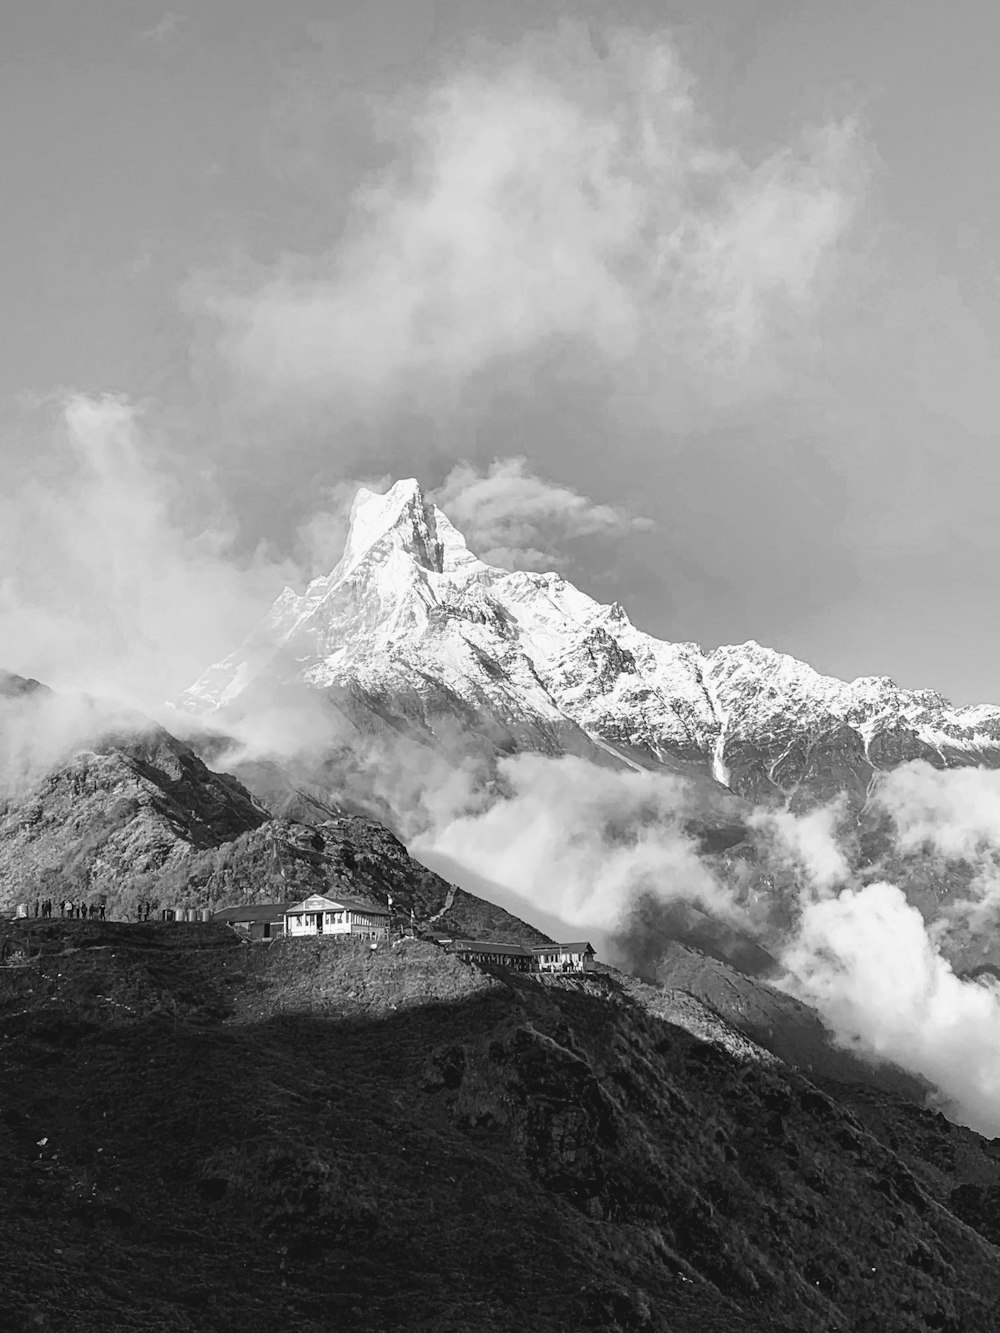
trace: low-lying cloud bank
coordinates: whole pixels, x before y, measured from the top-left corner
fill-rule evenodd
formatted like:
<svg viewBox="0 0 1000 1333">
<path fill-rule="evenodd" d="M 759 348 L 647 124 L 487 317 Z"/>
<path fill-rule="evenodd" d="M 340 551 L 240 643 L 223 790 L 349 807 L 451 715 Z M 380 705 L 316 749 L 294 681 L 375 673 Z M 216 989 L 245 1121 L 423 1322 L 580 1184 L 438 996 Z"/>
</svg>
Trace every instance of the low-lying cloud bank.
<svg viewBox="0 0 1000 1333">
<path fill-rule="evenodd" d="M 797 817 L 787 812 L 755 811 L 748 821 L 763 871 L 775 871 L 792 888 L 791 926 L 775 931 L 773 916 L 745 894 L 738 869 L 702 855 L 684 827 L 693 797 L 684 779 L 597 769 L 584 761 L 519 755 L 501 765 L 508 793 L 479 811 L 463 813 L 416 838 L 413 850 L 437 852 L 506 888 L 513 898 L 505 904 L 528 915 L 535 905 L 584 933 L 595 930 L 628 949 L 628 913 L 645 897 L 659 904 L 690 901 L 760 940 L 780 961 L 785 973 L 775 983 L 817 1008 L 841 1045 L 920 1075 L 937 1089 L 938 1103 L 949 1115 L 987 1135 L 1000 1134 L 1000 989 L 958 976 L 942 951 L 943 927 L 926 922 L 900 886 L 880 880 L 866 883 L 852 863 L 853 835 L 840 802 Z M 884 776 L 875 795 L 876 803 L 893 813 L 901 851 L 930 842 L 953 858 L 990 839 L 1000 845 L 1000 825 L 991 822 L 999 775 L 984 768 L 938 771 L 916 762 Z M 647 939 L 637 951 L 649 956 L 653 945 Z M 656 914 L 646 912 L 641 919 L 655 924 Z"/>
<path fill-rule="evenodd" d="M 672 775 L 609 770 L 575 757 L 548 758 L 530 753 L 501 760 L 497 770 L 502 796 L 478 799 L 479 808 L 446 816 L 411 842 L 415 856 L 430 851 L 506 887 L 520 901 L 523 914 L 535 905 L 579 929 L 612 936 L 623 927 L 632 903 L 643 894 L 695 903 L 717 916 L 747 918 L 700 856 L 696 840 L 685 831 L 684 822 L 694 809 L 689 786 Z"/>
<path fill-rule="evenodd" d="M 989 1137 L 1000 1133 L 1000 992 L 957 977 L 929 932 L 923 918 L 897 885 L 879 882 L 851 888 L 806 904 L 797 932 L 781 954 L 788 971 L 784 987 L 816 1007 L 843 1044 L 890 1061 L 924 1077 L 938 1089 L 943 1110 Z"/>
</svg>

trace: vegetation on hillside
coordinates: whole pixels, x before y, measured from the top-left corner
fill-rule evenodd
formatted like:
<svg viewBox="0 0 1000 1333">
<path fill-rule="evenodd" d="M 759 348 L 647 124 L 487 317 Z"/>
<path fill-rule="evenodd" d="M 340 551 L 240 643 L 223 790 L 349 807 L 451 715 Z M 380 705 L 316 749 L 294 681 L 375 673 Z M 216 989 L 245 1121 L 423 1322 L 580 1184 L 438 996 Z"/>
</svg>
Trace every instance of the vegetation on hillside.
<svg viewBox="0 0 1000 1333">
<path fill-rule="evenodd" d="M 1000 1328 L 1000 1258 L 980 1217 L 1000 1179 L 995 1147 L 883 1092 L 845 1100 L 765 1055 L 703 1008 L 673 1007 L 674 1023 L 653 1012 L 655 992 L 611 976 L 548 980 L 475 970 L 420 940 L 378 947 L 318 941 L 246 946 L 221 927 L 34 921 L 7 926 L 0 980 L 0 1164 L 7 1224 L 0 1232 L 0 1308 L 13 1330 L 275 1330 L 435 1333 L 585 1329 L 651 1333 L 984 1331 Z"/>
</svg>

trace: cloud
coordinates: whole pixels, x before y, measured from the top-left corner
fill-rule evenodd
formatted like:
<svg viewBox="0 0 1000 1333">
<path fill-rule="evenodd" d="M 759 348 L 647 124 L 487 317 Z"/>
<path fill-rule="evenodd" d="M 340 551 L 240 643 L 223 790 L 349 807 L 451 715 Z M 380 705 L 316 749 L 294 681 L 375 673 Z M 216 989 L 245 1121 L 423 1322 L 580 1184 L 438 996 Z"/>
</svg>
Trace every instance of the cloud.
<svg viewBox="0 0 1000 1333">
<path fill-rule="evenodd" d="M 576 929 L 614 936 L 625 930 L 638 900 L 647 896 L 662 902 L 687 901 L 746 927 L 746 918 L 698 854 L 696 842 L 684 831 L 683 820 L 692 810 L 692 789 L 684 780 L 670 775 L 602 768 L 579 758 L 519 754 L 499 761 L 498 778 L 503 795 L 481 790 L 467 794 L 470 808 L 449 815 L 439 809 L 437 823 L 410 843 L 414 855 L 447 860 L 504 891 L 509 909 L 528 915 L 535 909 Z"/>
<path fill-rule="evenodd" d="M 844 1043 L 892 1061 L 928 1079 L 939 1089 L 950 1115 L 989 1137 L 1000 1133 L 1000 999 L 994 991 L 957 977 L 930 937 L 921 914 L 895 885 L 882 882 L 844 889 L 840 894 L 806 904 L 798 932 L 781 957 L 791 973 L 786 987 L 816 1007 Z"/>
<path fill-rule="evenodd" d="M 73 394 L 65 400 L 53 432 L 40 431 L 35 475 L 0 499 L 0 641 L 8 658 L 2 665 L 50 683 L 118 697 L 149 708 L 186 685 L 211 660 L 240 640 L 289 570 L 258 552 L 241 559 L 233 551 L 234 532 L 208 473 L 193 471 L 189 460 L 182 475 L 171 470 L 168 451 L 143 426 L 141 411 L 123 396 Z"/>
<path fill-rule="evenodd" d="M 930 848 L 948 859 L 970 859 L 982 854 L 985 849 L 1000 848 L 1000 771 L 974 767 L 939 770 L 923 760 L 916 760 L 899 767 L 881 777 L 873 795 L 873 803 L 893 819 L 896 845 L 903 854 Z"/>
<path fill-rule="evenodd" d="M 175 40 L 189 23 L 187 16 L 174 11 L 165 11 L 159 20 L 151 26 L 141 31 L 139 35 L 141 40 L 153 46 L 160 47 L 166 46 Z"/>
<path fill-rule="evenodd" d="M 79 695 L 60 695 L 44 689 L 18 695 L 0 694 L 0 801 L 25 791 L 56 768 L 68 762 L 74 754 L 113 732 L 144 731 L 150 726 L 149 720 L 110 701 Z"/>
<path fill-rule="evenodd" d="M 558 562 L 560 542 L 574 537 L 621 534 L 650 527 L 648 520 L 634 517 L 618 507 L 595 503 L 569 486 L 548 482 L 530 472 L 525 458 L 495 459 L 485 473 L 466 462 L 457 465 L 449 474 L 433 499 L 468 540 L 470 546 L 485 562 L 513 569 L 538 569 Z"/>
<path fill-rule="evenodd" d="M 822 807 L 818 807 L 803 815 L 797 815 L 788 810 L 756 810 L 747 819 L 748 825 L 763 834 L 763 841 L 758 850 L 766 861 L 776 861 L 802 877 L 803 887 L 822 894 L 851 878 L 852 868 L 839 836 L 846 810 L 846 801 L 842 798 Z"/>
<path fill-rule="evenodd" d="M 427 495 L 465 536 L 471 550 L 485 562 L 510 569 L 538 569 L 564 561 L 563 543 L 576 538 L 591 536 L 619 536 L 651 527 L 649 520 L 631 515 L 623 508 L 595 502 L 568 485 L 545 480 L 532 472 L 525 458 L 495 459 L 485 471 L 465 461 L 451 469 L 441 486 Z M 329 573 L 343 555 L 349 528 L 352 503 L 361 487 L 383 495 L 396 479 L 388 474 L 333 483 L 316 499 L 316 509 L 299 529 L 295 546 L 296 559 L 308 577 Z"/>
<path fill-rule="evenodd" d="M 599 53 L 583 26 L 570 23 L 507 48 L 469 52 L 436 80 L 376 107 L 375 122 L 388 162 L 360 183 L 349 202 L 346 223 L 321 255 L 285 255 L 269 270 L 203 279 L 191 292 L 217 323 L 222 352 L 262 402 L 295 395 L 376 413 L 402 399 L 423 405 L 460 392 L 464 384 L 492 365 L 566 346 L 594 357 L 611 373 L 630 372 L 650 390 L 675 377 L 711 376 L 731 394 L 745 372 L 755 383 L 809 335 L 812 318 L 827 296 L 866 181 L 868 155 L 856 122 L 845 120 L 808 128 L 792 143 L 755 162 L 718 143 L 696 102 L 694 83 L 667 37 L 625 29 L 608 30 Z"/>
</svg>

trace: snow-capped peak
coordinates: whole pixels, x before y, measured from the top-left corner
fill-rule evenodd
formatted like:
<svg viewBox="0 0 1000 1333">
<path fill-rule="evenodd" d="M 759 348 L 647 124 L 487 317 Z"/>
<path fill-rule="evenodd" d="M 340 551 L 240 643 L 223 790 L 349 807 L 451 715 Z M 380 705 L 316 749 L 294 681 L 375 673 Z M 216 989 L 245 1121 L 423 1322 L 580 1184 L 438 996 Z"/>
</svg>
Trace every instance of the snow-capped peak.
<svg viewBox="0 0 1000 1333">
<path fill-rule="evenodd" d="M 427 499 L 418 481 L 412 478 L 396 482 L 385 495 L 361 487 L 352 505 L 349 531 L 342 560 L 330 576 L 330 580 L 345 575 L 377 547 L 385 545 L 401 550 L 423 568 L 440 573 L 465 566 L 474 559 L 468 549 L 464 538 L 437 507 Z"/>
<path fill-rule="evenodd" d="M 258 683 L 266 688 L 295 682 L 319 689 L 353 685 L 433 732 L 442 710 L 463 727 L 482 725 L 487 735 L 507 734 L 523 748 L 611 751 L 627 764 L 696 766 L 737 790 L 786 793 L 802 780 L 797 768 L 816 763 L 814 738 L 831 736 L 841 768 L 895 761 L 918 754 L 969 763 L 988 750 L 1000 759 L 1000 709 L 955 709 L 932 691 L 904 691 L 886 677 L 862 677 L 850 683 L 822 675 L 801 661 L 751 641 L 705 653 L 697 644 L 660 641 L 634 627 L 619 602 L 604 607 L 555 573 L 512 572 L 488 566 L 469 551 L 465 539 L 412 479 L 396 482 L 385 495 L 363 488 L 355 498 L 344 556 L 331 573 L 313 581 L 301 596 L 286 588 L 262 623 L 230 657 L 210 668 L 183 696 L 183 706 L 195 711 L 224 707 Z"/>
</svg>

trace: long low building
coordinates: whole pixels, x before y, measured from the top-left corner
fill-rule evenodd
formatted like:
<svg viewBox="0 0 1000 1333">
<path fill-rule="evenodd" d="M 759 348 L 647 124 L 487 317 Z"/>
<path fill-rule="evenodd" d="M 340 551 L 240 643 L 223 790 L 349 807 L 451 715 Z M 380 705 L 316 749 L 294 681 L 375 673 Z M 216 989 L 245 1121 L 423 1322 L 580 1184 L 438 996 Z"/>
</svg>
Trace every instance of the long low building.
<svg viewBox="0 0 1000 1333">
<path fill-rule="evenodd" d="M 540 946 L 524 946 L 495 941 L 453 939 L 445 947 L 465 961 L 488 964 L 526 972 L 559 973 L 585 972 L 594 968 L 595 952 L 589 942 L 554 943 Z"/>
<path fill-rule="evenodd" d="M 290 904 L 284 903 L 241 905 L 228 907 L 214 913 L 211 918 L 213 922 L 230 925 L 233 929 L 253 939 L 269 939 L 281 937 L 284 933 L 284 915 Z"/>
<path fill-rule="evenodd" d="M 468 962 L 485 963 L 520 971 L 534 971 L 534 957 L 531 951 L 519 945 L 493 941 L 481 941 L 453 939 L 447 947 L 448 951 Z"/>
</svg>

